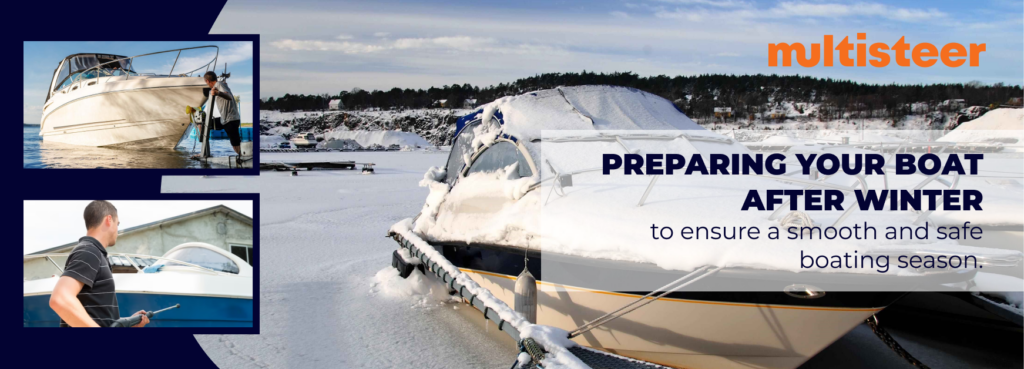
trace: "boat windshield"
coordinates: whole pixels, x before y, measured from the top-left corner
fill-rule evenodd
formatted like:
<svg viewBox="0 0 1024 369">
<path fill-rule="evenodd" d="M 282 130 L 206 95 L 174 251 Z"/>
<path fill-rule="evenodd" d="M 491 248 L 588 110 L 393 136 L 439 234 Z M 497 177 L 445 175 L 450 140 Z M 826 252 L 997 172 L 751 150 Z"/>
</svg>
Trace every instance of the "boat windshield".
<svg viewBox="0 0 1024 369">
<path fill-rule="evenodd" d="M 136 72 L 132 70 L 131 61 L 122 56 L 103 54 L 83 54 L 69 57 L 62 67 L 60 73 L 55 77 L 60 79 L 55 86 L 54 91 L 61 90 L 76 81 L 82 79 L 87 79 L 107 76 L 130 75 L 136 75 Z M 98 66 L 100 66 L 96 69 L 90 69 Z"/>
<path fill-rule="evenodd" d="M 174 251 L 164 256 L 166 258 L 194 264 L 217 271 L 235 274 L 239 274 L 239 268 L 234 261 L 229 258 L 214 251 L 199 247 L 186 247 Z M 169 265 L 175 265 L 173 262 L 169 263 L 165 261 L 159 262 Z"/>
<path fill-rule="evenodd" d="M 309 140 L 315 140 L 315 138 L 314 134 L 310 133 L 306 135 L 306 139 Z"/>
</svg>

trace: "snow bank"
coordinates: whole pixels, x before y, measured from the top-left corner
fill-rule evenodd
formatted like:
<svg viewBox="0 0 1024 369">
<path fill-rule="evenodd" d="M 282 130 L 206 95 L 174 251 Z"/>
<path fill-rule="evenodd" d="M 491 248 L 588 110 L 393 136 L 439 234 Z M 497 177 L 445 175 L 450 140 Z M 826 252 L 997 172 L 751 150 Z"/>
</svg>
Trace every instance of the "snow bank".
<svg viewBox="0 0 1024 369">
<path fill-rule="evenodd" d="M 974 120 L 965 123 L 937 140 L 949 142 L 983 142 L 1002 139 L 1013 139 L 1015 142 L 1003 142 L 1010 144 L 1020 143 L 1024 137 L 1024 109 L 995 109 Z"/>
<path fill-rule="evenodd" d="M 322 142 L 321 145 L 323 148 L 334 149 L 350 149 L 354 150 L 364 148 L 359 143 L 354 140 L 350 139 L 330 139 Z"/>
<path fill-rule="evenodd" d="M 407 278 L 402 278 L 397 269 L 389 266 L 375 273 L 370 293 L 375 293 L 392 298 L 411 300 L 413 307 L 428 308 L 459 301 L 447 294 L 447 287 L 435 279 L 428 278 L 422 273 L 415 271 Z"/>
<path fill-rule="evenodd" d="M 279 135 L 260 135 L 260 148 L 277 148 L 281 142 L 287 142 L 288 140 L 283 137 Z"/>
<path fill-rule="evenodd" d="M 292 133 L 292 131 L 291 127 L 287 126 L 276 126 L 278 127 L 273 127 L 266 130 L 266 134 L 267 133 L 271 135 L 287 135 Z"/>
<path fill-rule="evenodd" d="M 417 134 L 409 132 L 393 131 L 352 131 L 336 130 L 331 132 L 327 132 L 324 136 L 326 140 L 335 140 L 350 139 L 355 141 L 364 147 L 369 147 L 375 144 L 387 147 L 393 144 L 397 144 L 401 147 L 426 147 L 433 146 L 426 140 Z"/>
</svg>

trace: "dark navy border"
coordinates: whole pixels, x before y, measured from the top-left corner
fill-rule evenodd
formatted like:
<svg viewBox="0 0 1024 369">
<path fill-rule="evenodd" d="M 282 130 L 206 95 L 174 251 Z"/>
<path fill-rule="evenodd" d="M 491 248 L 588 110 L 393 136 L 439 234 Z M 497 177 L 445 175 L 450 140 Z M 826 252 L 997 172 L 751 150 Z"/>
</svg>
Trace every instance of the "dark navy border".
<svg viewBox="0 0 1024 369">
<path fill-rule="evenodd" d="M 110 200 L 178 201 L 197 200 L 214 201 L 245 200 L 253 202 L 253 261 L 252 265 L 254 269 L 253 288 L 253 327 L 228 327 L 220 328 L 192 327 L 169 327 L 149 329 L 134 329 L 140 333 L 128 332 L 132 335 L 139 334 L 145 337 L 151 334 L 162 335 L 161 331 L 171 331 L 193 334 L 260 334 L 259 297 L 259 284 L 261 269 L 260 265 L 259 210 L 260 201 L 259 194 L 219 194 L 197 193 L 185 193 L 183 194 L 154 194 L 147 196 L 126 196 L 83 198 L 81 194 L 70 194 L 54 196 L 48 196 L 44 198 L 31 197 L 23 199 L 20 208 L 20 213 L 24 214 L 24 201 L 73 200 L 93 200 L 97 199 Z M 21 329 L 20 334 L 27 334 L 37 331 L 42 331 L 51 337 L 62 335 L 66 331 L 73 331 L 69 329 L 32 327 L 24 327 L 18 314 L 8 313 L 3 315 L 8 319 L 0 319 L 5 322 L 4 326 L 15 326 Z M 18 295 L 17 310 L 23 310 L 23 295 Z M 23 265 L 19 268 L 6 268 L 18 271 L 23 276 L 24 270 Z M 66 227 L 67 225 L 55 225 L 55 227 Z M 155 333 L 147 333 L 142 331 L 152 331 Z M 11 249 L 22 249 L 17 246 Z"/>
<path fill-rule="evenodd" d="M 254 147 L 253 169 L 231 169 L 225 168 L 205 169 L 165 168 L 120 168 L 116 169 L 108 168 L 101 169 L 79 168 L 58 169 L 44 168 L 24 168 L 24 146 L 21 145 L 19 160 L 20 169 L 34 172 L 57 171 L 67 171 L 79 175 L 91 175 L 90 172 L 98 170 L 105 176 L 112 172 L 127 172 L 126 176 L 138 177 L 142 175 L 152 175 L 158 177 L 164 175 L 259 175 L 259 106 L 257 102 L 259 98 L 259 35 L 235 34 L 223 34 L 186 37 L 160 38 L 137 38 L 139 37 L 109 39 L 105 38 L 82 39 L 75 37 L 56 39 L 42 39 L 28 38 L 22 41 L 18 48 L 19 70 L 24 72 L 24 42 L 69 41 L 73 42 L 100 41 L 110 42 L 151 41 L 173 41 L 177 42 L 190 41 L 198 42 L 211 41 L 248 41 L 253 43 L 253 89 L 251 98 L 253 103 L 249 104 L 253 115 L 253 135 L 252 139 Z M 24 95 L 20 93 L 31 86 L 23 86 L 18 91 L 21 95 L 19 99 L 24 107 Z M 57 174 L 62 177 L 67 174 Z M 45 176 L 50 174 L 41 174 Z"/>
<path fill-rule="evenodd" d="M 22 313 L 23 295 L 16 287 L 0 295 L 0 324 L 7 334 L 4 341 L 5 367 L 55 367 L 104 368 L 121 365 L 140 365 L 149 369 L 217 368 L 194 338 L 193 334 L 258 334 L 260 330 L 259 276 L 260 272 L 259 194 L 160 194 L 162 175 L 258 175 L 258 170 L 216 169 L 24 169 L 23 145 L 19 128 L 6 145 L 0 145 L 0 172 L 6 177 L 0 183 L 4 220 L 13 235 L 13 244 L 3 256 L 10 263 L 21 263 L 15 250 L 22 251 L 23 235 L 22 217 L 25 200 L 118 199 L 127 200 L 254 200 L 254 320 L 252 328 L 70 329 L 23 328 L 17 317 Z M 0 46 L 10 54 L 0 59 L 0 65 L 15 82 L 6 89 L 0 89 L 0 95 L 8 104 L 8 117 L 16 114 L 15 102 L 23 104 L 24 41 L 253 41 L 253 97 L 258 99 L 260 88 L 259 35 L 210 35 L 210 30 L 226 4 L 226 0 L 140 1 L 122 4 L 52 0 L 10 2 L 5 4 L 6 20 Z M 0 268 L 1 280 L 14 282 L 24 268 Z M 252 104 L 254 129 L 258 129 L 258 104 Z M 16 122 L 7 121 L 7 125 L 22 126 L 21 118 Z M 254 137 L 254 145 L 259 146 L 258 137 Z"/>
<path fill-rule="evenodd" d="M 254 270 L 253 287 L 253 326 L 244 328 L 236 327 L 215 328 L 205 327 L 175 327 L 132 329 L 76 329 L 24 327 L 19 316 L 23 307 L 23 295 L 15 292 L 3 294 L 4 303 L 2 324 L 6 332 L 18 338 L 5 345 L 20 354 L 8 356 L 15 361 L 25 364 L 11 367 L 28 367 L 39 364 L 40 360 L 49 361 L 56 366 L 65 363 L 75 362 L 74 366 L 93 367 L 107 367 L 120 357 L 138 359 L 137 366 L 144 362 L 147 368 L 180 368 L 184 365 L 189 368 L 217 368 L 192 335 L 197 334 L 260 334 L 260 296 L 261 250 L 259 234 L 260 212 L 259 194 L 160 194 L 154 193 L 144 196 L 116 196 L 85 198 L 79 193 L 67 193 L 41 197 L 33 196 L 20 200 L 21 204 L 17 209 L 24 215 L 24 201 L 49 200 L 148 200 L 171 201 L 196 200 L 247 200 L 253 202 L 253 266 Z M 89 363 L 73 359 L 73 357 L 106 358 Z M 23 267 L 3 269 L 23 274 Z M 15 257 L 9 257 L 10 262 L 16 262 Z M 7 280 L 15 280 L 13 275 L 9 275 Z M 13 251 L 22 247 L 11 247 Z"/>
</svg>

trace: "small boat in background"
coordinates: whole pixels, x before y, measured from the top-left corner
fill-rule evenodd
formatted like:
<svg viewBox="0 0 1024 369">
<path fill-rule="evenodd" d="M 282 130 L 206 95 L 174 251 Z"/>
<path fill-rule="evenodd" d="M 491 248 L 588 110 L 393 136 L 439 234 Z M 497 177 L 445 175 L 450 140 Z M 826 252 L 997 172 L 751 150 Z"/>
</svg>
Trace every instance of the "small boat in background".
<svg viewBox="0 0 1024 369">
<path fill-rule="evenodd" d="M 209 244 L 198 242 L 189 242 L 174 247 L 161 257 L 133 254 L 108 254 L 108 261 L 114 277 L 120 314 L 125 317 L 139 310 L 151 311 L 181 303 L 181 308 L 163 312 L 146 327 L 253 327 L 253 268 L 247 262 L 228 252 Z M 49 306 L 50 295 L 60 277 L 59 273 L 51 277 L 24 281 L 24 327 L 58 327 L 61 319 Z M 48 258 L 57 266 L 52 257 L 66 257 L 66 253 L 25 256 Z"/>
<path fill-rule="evenodd" d="M 302 133 L 293 137 L 290 141 L 296 148 L 316 148 L 318 141 L 313 133 Z"/>
<path fill-rule="evenodd" d="M 129 57 L 117 55 L 90 53 L 71 54 L 60 61 L 54 73 L 46 95 L 39 133 L 45 141 L 87 146 L 109 146 L 165 139 L 170 142 L 182 134 L 190 122 L 184 106 L 201 106 L 209 89 L 201 74 L 215 67 L 219 50 L 216 45 L 162 51 Z M 175 73 L 178 57 L 167 74 L 144 73 L 136 72 L 134 63 L 137 58 L 177 51 L 179 58 L 182 51 L 214 47 L 218 51 L 210 62 L 193 70 Z"/>
</svg>

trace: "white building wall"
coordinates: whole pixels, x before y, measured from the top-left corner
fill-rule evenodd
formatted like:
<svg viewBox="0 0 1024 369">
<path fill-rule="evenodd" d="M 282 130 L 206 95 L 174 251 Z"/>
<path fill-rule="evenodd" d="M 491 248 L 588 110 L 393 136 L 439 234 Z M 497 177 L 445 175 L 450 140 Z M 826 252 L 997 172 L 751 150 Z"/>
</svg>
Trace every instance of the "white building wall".
<svg viewBox="0 0 1024 369">
<path fill-rule="evenodd" d="M 108 253 L 128 253 L 161 256 L 175 246 L 188 242 L 202 242 L 210 244 L 230 252 L 230 244 L 253 247 L 253 230 L 252 225 L 247 224 L 222 212 L 217 212 L 169 224 L 159 225 L 120 236 L 114 246 L 107 248 Z M 59 272 L 47 259 L 38 258 L 24 261 L 24 277 L 29 280 L 49 277 Z M 53 259 L 62 268 L 67 258 L 59 257 Z M 71 249 L 67 249 L 56 253 L 68 253 Z"/>
</svg>

